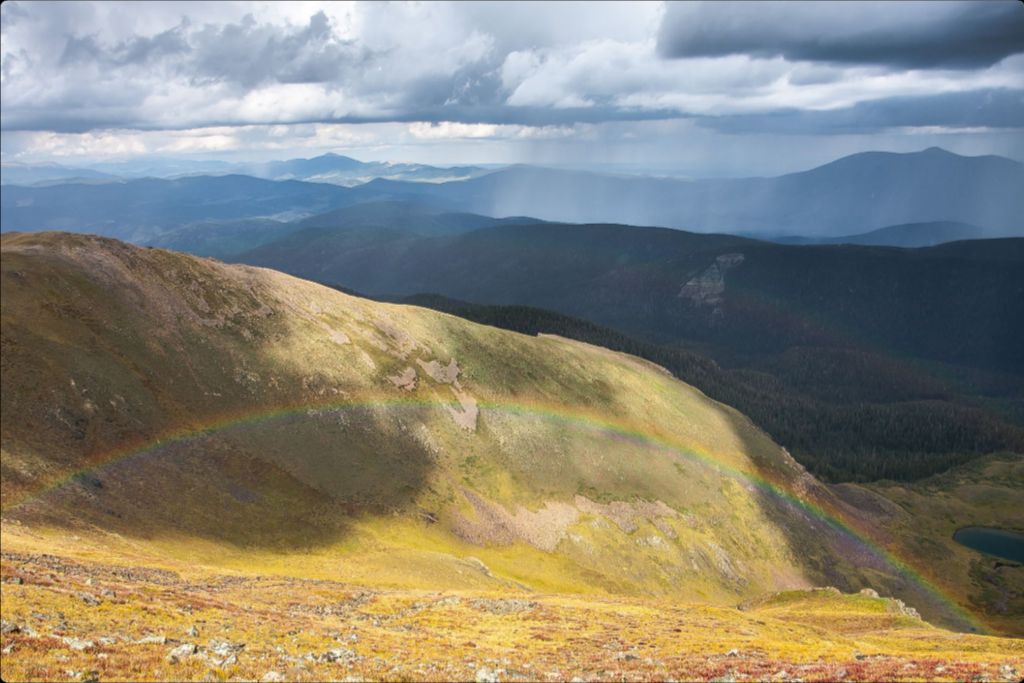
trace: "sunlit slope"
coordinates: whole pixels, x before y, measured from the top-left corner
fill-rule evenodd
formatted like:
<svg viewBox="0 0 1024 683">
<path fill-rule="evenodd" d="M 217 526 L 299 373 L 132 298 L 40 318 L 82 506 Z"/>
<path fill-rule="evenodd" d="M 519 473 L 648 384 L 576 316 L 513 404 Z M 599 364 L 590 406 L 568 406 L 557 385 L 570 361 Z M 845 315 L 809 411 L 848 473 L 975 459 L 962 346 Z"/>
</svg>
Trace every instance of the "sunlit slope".
<svg viewBox="0 0 1024 683">
<path fill-rule="evenodd" d="M 236 568 L 403 587 L 512 589 L 657 595 L 728 604 L 779 589 L 830 584 L 848 590 L 868 586 L 902 598 L 929 618 L 967 628 L 978 624 L 930 587 L 926 572 L 899 562 L 899 548 L 882 548 L 862 522 L 844 517 L 839 502 L 746 419 L 645 361 L 564 339 L 513 334 L 424 309 L 370 302 L 281 274 L 79 235 L 45 233 L 2 236 L 2 482 L 6 548 L 42 548 L 73 533 L 80 554 L 136 553 Z"/>
</svg>

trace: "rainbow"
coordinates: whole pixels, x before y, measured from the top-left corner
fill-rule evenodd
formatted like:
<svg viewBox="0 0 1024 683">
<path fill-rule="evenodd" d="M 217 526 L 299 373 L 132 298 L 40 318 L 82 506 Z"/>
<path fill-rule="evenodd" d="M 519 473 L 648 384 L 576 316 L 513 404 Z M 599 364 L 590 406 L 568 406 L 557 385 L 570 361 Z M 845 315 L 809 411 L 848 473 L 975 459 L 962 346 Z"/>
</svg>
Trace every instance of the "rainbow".
<svg viewBox="0 0 1024 683">
<path fill-rule="evenodd" d="M 643 447 L 662 450 L 748 485 L 822 523 L 845 540 L 853 543 L 917 588 L 970 630 L 983 633 L 989 630 L 971 614 L 944 593 L 909 562 L 898 557 L 879 543 L 872 540 L 870 533 L 844 521 L 840 513 L 827 504 L 806 500 L 790 492 L 783 484 L 774 482 L 760 475 L 734 467 L 700 446 L 684 446 L 649 431 L 638 430 L 590 411 L 571 412 L 559 407 L 537 403 L 531 405 L 481 401 L 477 406 L 481 414 L 505 414 L 549 420 L 574 428 L 590 431 Z M 135 440 L 116 449 L 92 454 L 88 459 L 91 465 L 62 477 L 7 508 L 6 512 L 14 511 L 49 493 L 68 485 L 84 474 L 95 473 L 116 463 L 159 454 L 170 447 L 229 432 L 305 415 L 380 408 L 395 409 L 461 409 L 460 402 L 436 399 L 398 398 L 390 397 L 385 399 L 312 402 L 226 414 L 208 422 L 167 430 L 154 437 Z"/>
</svg>

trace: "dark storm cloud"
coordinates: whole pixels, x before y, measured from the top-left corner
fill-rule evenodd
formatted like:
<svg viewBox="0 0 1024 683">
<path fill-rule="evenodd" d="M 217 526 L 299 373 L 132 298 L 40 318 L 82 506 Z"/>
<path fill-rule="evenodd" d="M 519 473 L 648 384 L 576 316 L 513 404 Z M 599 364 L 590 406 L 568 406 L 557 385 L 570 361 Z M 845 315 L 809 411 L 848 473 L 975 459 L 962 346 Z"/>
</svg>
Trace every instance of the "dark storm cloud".
<svg viewBox="0 0 1024 683">
<path fill-rule="evenodd" d="M 903 126 L 1011 127 L 1008 121 L 1020 112 L 1019 98 L 1024 60 L 1015 56 L 988 68 L 899 71 L 892 66 L 901 59 L 915 63 L 990 61 L 1017 48 L 1024 33 L 1014 34 L 1016 3 L 748 3 L 740 13 L 735 6 L 692 3 L 636 9 L 634 5 L 358 3 L 353 7 L 326 4 L 320 9 L 285 4 L 173 3 L 129 4 L 76 2 L 3 4 L 1 127 L 6 131 L 76 133 L 107 129 L 150 131 L 276 124 L 421 122 L 559 127 L 583 124 L 693 118 L 708 128 L 738 132 L 781 131 L 879 130 Z M 975 93 L 911 99 L 907 93 L 970 91 Z M 699 56 L 667 60 L 654 48 L 659 25 L 661 51 Z M 836 62 L 882 61 L 888 68 Z M 985 89 L 991 99 L 979 105 L 977 91 Z M 936 56 L 936 41 L 944 43 L 945 57 Z"/>
<path fill-rule="evenodd" d="M 370 115 L 349 115 L 298 117 L 288 120 L 287 124 L 313 124 L 318 123 L 341 124 L 404 123 L 422 122 L 537 126 L 556 126 L 580 123 L 635 122 L 691 118 L 673 109 L 649 109 L 624 111 L 613 106 L 554 109 L 546 107 L 511 107 L 499 104 L 482 104 L 467 106 L 443 104 L 435 106 L 417 106 L 399 111 Z M 140 131 L 185 130 L 195 128 L 195 124 L 170 125 L 139 118 L 129 110 L 108 110 L 89 116 L 77 111 L 48 107 L 19 110 L 17 117 L 9 116 L 4 122 L 4 131 L 49 131 L 63 133 L 83 133 L 98 129 L 123 128 Z M 212 118 L 202 121 L 202 127 L 212 127 L 242 125 L 237 120 L 229 118 L 220 119 Z"/>
<path fill-rule="evenodd" d="M 809 111 L 794 109 L 757 114 L 722 117 L 704 117 L 699 120 L 700 125 L 729 133 L 827 134 L 859 134 L 874 133 L 901 127 L 935 127 L 952 129 L 999 128 L 1015 129 L 1024 126 L 1024 90 L 996 89 L 911 97 L 897 97 L 860 103 L 847 108 L 824 111 Z"/>
<path fill-rule="evenodd" d="M 341 80 L 352 67 L 364 65 L 372 54 L 334 37 L 326 14 L 319 12 L 310 17 L 306 26 L 295 28 L 280 25 L 260 24 L 249 14 L 238 23 L 208 24 L 189 32 L 190 22 L 186 19 L 178 26 L 151 37 L 137 36 L 110 46 L 104 46 L 92 35 L 67 37 L 59 62 L 64 68 L 79 65 L 130 66 L 170 57 L 177 60 L 176 70 L 195 83 L 225 82 L 249 89 L 269 82 L 290 83 L 323 83 Z"/>
<path fill-rule="evenodd" d="M 209 79 L 231 82 L 247 88 L 270 82 L 291 83 L 322 83 L 341 80 L 349 69 L 366 64 L 372 57 L 370 52 L 335 38 L 326 15 L 320 11 L 310 17 L 308 25 L 295 29 L 285 26 L 258 24 L 250 14 L 240 22 L 218 26 L 207 25 L 192 35 L 192 48 L 189 63 L 193 78 L 198 82 Z"/>
<path fill-rule="evenodd" d="M 65 67 L 86 63 L 92 63 L 107 66 L 141 65 L 151 61 L 188 52 L 189 48 L 183 34 L 183 28 L 188 25 L 186 21 L 181 26 L 175 27 L 151 37 L 143 36 L 136 36 L 107 48 L 100 45 L 95 36 L 68 36 L 58 64 Z"/>
<path fill-rule="evenodd" d="M 743 2 L 669 3 L 658 37 L 659 54 L 671 58 L 744 54 L 765 57 L 782 56 L 791 61 L 804 60 L 843 63 L 880 64 L 903 68 L 971 68 L 991 65 L 1012 54 L 1024 52 L 1024 4 L 1015 0 L 973 0 L 965 2 L 855 2 L 833 3 L 809 2 Z"/>
</svg>

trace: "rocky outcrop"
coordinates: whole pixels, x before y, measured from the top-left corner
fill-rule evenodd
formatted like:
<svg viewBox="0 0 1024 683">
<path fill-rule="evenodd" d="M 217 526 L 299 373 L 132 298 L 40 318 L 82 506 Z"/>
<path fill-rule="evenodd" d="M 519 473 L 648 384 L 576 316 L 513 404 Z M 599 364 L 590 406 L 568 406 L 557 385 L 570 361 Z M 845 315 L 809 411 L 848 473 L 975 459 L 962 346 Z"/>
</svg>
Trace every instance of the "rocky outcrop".
<svg viewBox="0 0 1024 683">
<path fill-rule="evenodd" d="M 739 265 L 744 261 L 744 255 L 740 253 L 729 253 L 718 256 L 712 264 L 701 273 L 687 281 L 682 287 L 678 295 L 679 298 L 687 299 L 695 305 L 717 307 L 722 301 L 722 296 L 725 290 L 725 274 Z"/>
</svg>

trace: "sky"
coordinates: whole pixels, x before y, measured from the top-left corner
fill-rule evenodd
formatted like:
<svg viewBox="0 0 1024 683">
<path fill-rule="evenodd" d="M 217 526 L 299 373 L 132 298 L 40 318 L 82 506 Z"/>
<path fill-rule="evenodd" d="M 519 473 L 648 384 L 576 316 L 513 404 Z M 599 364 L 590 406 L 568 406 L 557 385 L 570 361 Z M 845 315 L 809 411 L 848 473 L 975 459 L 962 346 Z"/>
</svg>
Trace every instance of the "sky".
<svg viewBox="0 0 1024 683">
<path fill-rule="evenodd" d="M 236 160 L 307 157 L 330 151 L 369 160 L 438 164 L 523 163 L 644 170 L 696 176 L 771 175 L 804 169 L 864 150 L 915 151 L 936 145 L 963 154 L 998 154 L 1024 160 L 1024 4 L 1017 0 L 667 3 L 445 2 L 49 2 L 14 0 L 0 4 L 0 151 L 3 162 L 54 162 L 71 165 L 157 156 Z"/>
</svg>

